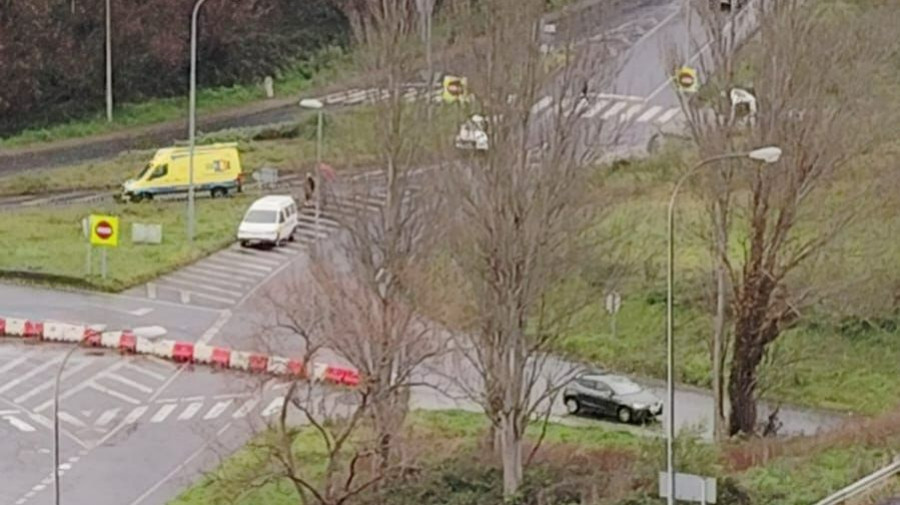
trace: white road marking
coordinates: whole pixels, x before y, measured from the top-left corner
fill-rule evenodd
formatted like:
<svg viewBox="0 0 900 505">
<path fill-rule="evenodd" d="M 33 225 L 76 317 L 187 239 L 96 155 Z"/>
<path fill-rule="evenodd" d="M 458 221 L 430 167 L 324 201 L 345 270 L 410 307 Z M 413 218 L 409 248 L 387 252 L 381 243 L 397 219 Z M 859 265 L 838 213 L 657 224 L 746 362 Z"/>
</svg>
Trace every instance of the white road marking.
<svg viewBox="0 0 900 505">
<path fill-rule="evenodd" d="M 221 286 L 228 286 L 234 289 L 241 289 L 243 285 L 240 283 L 233 280 L 226 280 L 223 278 L 183 270 L 172 274 L 167 278 L 170 279 L 174 277 L 178 278 L 182 277 L 195 284 L 199 282 Z"/>
<path fill-rule="evenodd" d="M 49 380 L 13 399 L 13 401 L 18 404 L 19 404 L 43 391 L 53 388 L 55 384 L 55 380 Z M 88 366 L 94 363 L 88 359 L 75 365 L 71 365 L 63 372 L 62 379 L 68 378 L 77 373 Z"/>
<path fill-rule="evenodd" d="M 642 104 L 638 104 L 630 107 L 627 111 L 623 113 L 621 117 L 622 117 L 623 121 L 628 121 L 638 114 L 643 109 L 644 105 Z"/>
<path fill-rule="evenodd" d="M 662 115 L 655 121 L 658 124 L 664 124 L 670 120 L 676 115 L 682 111 L 679 107 L 673 107 L 667 111 Z"/>
<path fill-rule="evenodd" d="M 604 113 L 601 118 L 605 120 L 610 118 L 621 111 L 621 110 L 625 108 L 628 104 L 627 102 L 615 102 L 613 106 Z"/>
<path fill-rule="evenodd" d="M 27 361 L 32 354 L 32 352 L 29 352 L 11 361 L 6 363 L 2 366 L 0 366 L 0 374 L 4 373 L 10 370 Z"/>
<path fill-rule="evenodd" d="M 177 369 L 179 367 L 174 364 L 156 356 L 145 356 L 146 360 L 154 364 L 166 369 L 173 370 Z"/>
<path fill-rule="evenodd" d="M 37 430 L 34 427 L 22 420 L 14 416 L 9 415 L 1 417 L 8 422 L 14 427 L 24 432 L 33 432 Z"/>
<path fill-rule="evenodd" d="M 227 280 L 221 277 L 214 277 L 209 275 L 199 274 L 184 270 L 179 271 L 168 275 L 165 279 L 170 281 L 174 279 L 180 280 L 183 279 L 186 283 L 191 284 L 199 288 L 204 288 L 209 285 L 229 287 L 232 293 L 235 289 L 240 289 L 244 286 L 242 284 L 233 280 Z"/>
<path fill-rule="evenodd" d="M 535 103 L 531 109 L 531 114 L 535 115 L 538 114 L 549 106 L 553 101 L 553 96 L 545 96 Z"/>
<path fill-rule="evenodd" d="M 186 279 L 180 279 L 169 276 L 163 280 L 168 284 L 180 285 L 193 288 L 195 290 L 189 292 L 192 294 L 198 294 L 200 290 L 206 290 L 217 293 L 229 295 L 234 293 L 234 289 L 226 289 L 208 285 L 198 285 L 197 281 L 193 281 Z"/>
<path fill-rule="evenodd" d="M 214 277 L 218 278 L 229 279 L 236 282 L 251 283 L 255 283 L 256 279 L 244 273 L 231 271 L 217 270 L 210 268 L 206 268 L 206 265 L 198 264 L 188 266 L 185 270 L 195 274 Z"/>
<path fill-rule="evenodd" d="M 97 391 L 122 400 L 132 404 L 136 405 L 140 403 L 140 401 L 123 393 L 117 391 L 98 384 L 92 381 L 88 387 Z"/>
<path fill-rule="evenodd" d="M 86 427 L 86 424 L 80 420 L 65 411 L 58 412 L 59 419 L 65 421 L 78 427 L 82 428 Z"/>
<path fill-rule="evenodd" d="M 192 297 L 196 297 L 203 298 L 222 303 L 226 304 L 231 305 L 235 304 L 235 300 L 230 298 L 226 298 L 209 294 L 186 290 L 180 290 L 182 297 L 182 303 L 186 304 L 190 304 Z"/>
<path fill-rule="evenodd" d="M 230 319 L 232 314 L 230 310 L 223 310 L 213 325 L 204 332 L 198 342 L 206 344 L 216 336 L 221 329 Z"/>
<path fill-rule="evenodd" d="M 178 416 L 177 420 L 188 420 L 192 418 L 199 411 L 203 404 L 202 402 L 190 403 L 187 408 Z"/>
<path fill-rule="evenodd" d="M 178 290 L 181 303 L 184 304 L 190 304 L 191 302 L 191 295 L 189 291 L 183 290 Z"/>
<path fill-rule="evenodd" d="M 223 251 L 218 254 L 207 258 L 207 261 L 210 261 L 228 266 L 239 271 L 245 269 L 252 269 L 264 272 L 269 272 L 274 268 L 271 266 L 258 263 L 254 263 L 248 260 L 248 258 L 236 257 L 224 254 L 229 251 Z"/>
<path fill-rule="evenodd" d="M 16 409 L 12 410 L 0 410 L 0 416 L 10 415 L 14 414 L 18 414 L 20 411 L 19 409 Z"/>
<path fill-rule="evenodd" d="M 183 473 L 183 469 L 206 450 L 209 446 L 230 428 L 232 424 L 229 422 L 216 432 L 216 436 L 205 442 L 203 445 L 190 455 L 170 472 L 128 505 L 138 505 L 155 492 L 160 487 L 171 479 L 172 477 Z"/>
<path fill-rule="evenodd" d="M 662 110 L 662 107 L 658 105 L 654 105 L 642 114 L 637 120 L 637 122 L 646 122 L 653 118 L 657 114 Z"/>
<path fill-rule="evenodd" d="M 265 417 L 268 417 L 275 414 L 280 411 L 284 404 L 284 397 L 275 397 L 269 404 L 262 412 L 261 415 Z"/>
<path fill-rule="evenodd" d="M 110 423 L 118 414 L 120 410 L 119 408 L 114 408 L 103 412 L 95 422 L 95 426 L 103 427 Z"/>
<path fill-rule="evenodd" d="M 47 418 L 38 414 L 29 414 L 29 418 L 33 421 L 49 429 L 53 429 L 53 423 Z"/>
<path fill-rule="evenodd" d="M 261 271 L 245 270 L 232 264 L 228 264 L 212 258 L 207 258 L 201 265 L 205 268 L 210 268 L 230 273 L 234 273 L 249 277 L 261 277 L 266 275 L 265 271 Z"/>
<path fill-rule="evenodd" d="M 158 423 L 164 421 L 179 405 L 172 403 L 174 404 L 166 404 L 161 407 L 154 415 L 149 422 Z"/>
<path fill-rule="evenodd" d="M 147 294 L 147 298 L 150 299 L 156 299 L 156 286 L 153 282 L 149 282 L 146 284 Z"/>
<path fill-rule="evenodd" d="M 279 265 L 281 261 L 267 256 L 266 251 L 242 252 L 226 249 L 221 251 L 217 256 L 227 256 L 231 258 L 236 258 L 242 262 L 247 261 L 264 266 L 274 267 Z"/>
<path fill-rule="evenodd" d="M 599 100 L 592 105 L 583 115 L 582 117 L 587 118 L 591 118 L 595 116 L 609 104 L 609 101 L 605 100 Z"/>
<path fill-rule="evenodd" d="M 220 415 L 230 406 L 233 400 L 227 400 L 216 403 L 203 417 L 204 420 L 208 420 L 217 418 Z"/>
<path fill-rule="evenodd" d="M 144 307 L 145 308 L 140 308 L 129 312 L 135 316 L 140 317 L 144 316 L 156 310 L 152 308 L 148 308 Z"/>
<path fill-rule="evenodd" d="M 133 424 L 148 410 L 148 406 L 140 406 L 133 409 L 126 417 L 123 421 L 123 424 Z"/>
<path fill-rule="evenodd" d="M 63 357 L 62 356 L 50 360 L 32 369 L 28 372 L 13 379 L 8 382 L 0 388 L 0 393 L 3 393 L 14 388 L 19 384 L 57 365 L 62 361 Z"/>
<path fill-rule="evenodd" d="M 592 96 L 602 99 L 617 100 L 622 100 L 640 102 L 644 102 L 646 98 L 632 95 L 626 95 L 603 93 L 599 93 Z"/>
<path fill-rule="evenodd" d="M 243 404 L 233 413 L 232 417 L 236 419 L 245 417 L 259 402 L 259 398 L 251 398 Z"/>
<path fill-rule="evenodd" d="M 162 375 L 130 362 L 127 362 L 125 367 L 136 372 L 143 374 L 151 378 L 161 381 L 165 380 L 165 376 Z"/>
<path fill-rule="evenodd" d="M 142 392 L 147 394 L 152 393 L 153 389 L 137 382 L 127 378 L 119 375 L 115 373 L 107 373 L 101 377 L 107 377 L 121 383 L 132 387 Z"/>
</svg>

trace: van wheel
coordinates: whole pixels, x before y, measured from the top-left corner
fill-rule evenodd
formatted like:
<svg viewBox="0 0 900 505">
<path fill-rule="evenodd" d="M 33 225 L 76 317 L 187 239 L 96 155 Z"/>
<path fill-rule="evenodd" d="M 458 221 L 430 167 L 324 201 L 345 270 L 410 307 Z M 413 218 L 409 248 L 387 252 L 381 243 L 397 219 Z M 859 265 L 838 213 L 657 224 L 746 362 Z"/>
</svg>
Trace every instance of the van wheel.
<svg viewBox="0 0 900 505">
<path fill-rule="evenodd" d="M 249 241 L 243 240 L 241 241 L 240 242 L 240 246 L 244 248 L 248 247 L 249 245 Z"/>
<path fill-rule="evenodd" d="M 225 188 L 217 187 L 218 188 L 213 188 L 211 191 L 211 198 L 218 198 L 222 197 L 227 196 L 228 192 L 229 191 Z"/>
<path fill-rule="evenodd" d="M 294 242 L 295 241 L 296 227 L 292 229 L 292 230 L 288 237 L 288 239 L 290 242 Z"/>
</svg>

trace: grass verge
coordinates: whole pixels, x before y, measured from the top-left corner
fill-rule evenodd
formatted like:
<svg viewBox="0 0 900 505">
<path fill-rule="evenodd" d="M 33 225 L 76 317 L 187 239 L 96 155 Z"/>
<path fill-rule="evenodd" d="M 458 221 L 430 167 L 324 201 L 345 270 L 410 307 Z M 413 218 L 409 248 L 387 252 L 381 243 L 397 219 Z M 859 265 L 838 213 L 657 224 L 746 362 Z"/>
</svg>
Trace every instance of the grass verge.
<svg viewBox="0 0 900 505">
<path fill-rule="evenodd" d="M 105 114 L 98 112 L 95 116 L 44 128 L 26 130 L 17 135 L 0 140 L 0 149 L 22 147 L 35 144 L 107 133 L 121 129 L 171 121 L 183 117 L 188 97 L 154 99 L 138 103 L 117 104 L 113 122 L 107 122 Z M 274 80 L 274 89 L 277 97 L 286 97 L 321 86 L 331 81 L 343 78 L 350 72 L 347 55 L 336 47 L 324 51 L 309 61 L 300 63 L 276 76 Z M 248 84 L 239 86 L 199 89 L 197 95 L 198 113 L 208 113 L 267 99 L 261 84 Z"/>
<path fill-rule="evenodd" d="M 113 204 L 31 210 L 6 214 L 0 225 L 0 271 L 7 271 L 5 277 L 23 279 L 33 282 L 57 284 L 111 291 L 117 291 L 139 284 L 218 250 L 233 240 L 237 222 L 251 200 L 248 195 L 231 198 L 199 201 L 197 205 L 197 232 L 194 244 L 186 242 L 186 220 L 185 204 L 181 202 L 158 202 L 135 205 Z M 119 246 L 108 251 L 108 278 L 102 279 L 99 275 L 99 251 L 93 250 L 94 275 L 86 276 L 86 258 L 87 242 L 82 233 L 81 219 L 92 213 L 112 214 L 120 217 L 120 231 Z M 158 245 L 134 244 L 131 240 L 131 227 L 133 223 L 161 224 L 163 228 L 163 243 Z"/>
<path fill-rule="evenodd" d="M 787 505 L 807 505 L 885 465 L 890 450 L 898 448 L 895 418 L 883 420 L 890 434 L 873 426 L 878 435 L 866 437 L 858 429 L 792 441 L 772 440 L 743 442 L 720 448 L 701 443 L 687 433 L 680 436 L 675 447 L 681 471 L 715 477 L 718 482 L 718 501 L 722 505 L 780 504 Z M 656 472 L 664 467 L 664 442 L 598 426 L 579 428 L 551 424 L 535 459 L 527 469 L 520 503 L 552 504 L 601 503 L 612 505 L 658 505 Z M 382 488 L 358 495 L 351 503 L 366 505 L 500 505 L 503 501 L 500 493 L 502 478 L 494 460 L 485 449 L 486 421 L 482 414 L 457 411 L 412 412 L 403 439 L 407 443 L 405 463 L 411 471 L 400 479 L 384 481 Z M 298 503 L 294 489 L 287 482 L 276 479 L 260 481 L 258 486 L 246 486 L 247 479 L 269 464 L 251 442 L 174 500 L 169 505 L 283 505 Z M 303 466 L 303 474 L 321 480 L 325 454 L 321 439 L 308 429 L 300 429 L 294 439 L 293 448 Z M 768 455 L 750 465 L 735 463 L 752 452 Z M 528 439 L 532 442 L 538 435 L 537 426 L 530 428 Z"/>
<path fill-rule="evenodd" d="M 274 167 L 285 173 L 312 170 L 315 164 L 316 138 L 316 117 L 305 114 L 301 120 L 299 109 L 297 124 L 258 128 L 236 129 L 217 133 L 204 140 L 218 142 L 237 141 L 241 152 L 243 168 L 246 174 L 262 167 Z M 154 150 L 126 152 L 112 159 L 9 176 L 0 178 L 0 195 L 15 195 L 82 190 L 117 190 L 126 179 L 135 176 L 152 157 Z M 323 161 L 330 164 L 341 174 L 376 165 L 381 132 L 375 127 L 378 111 L 373 105 L 341 111 L 326 115 L 323 133 Z M 450 108 L 438 108 L 435 118 L 435 134 L 423 144 L 423 154 L 426 161 L 430 153 L 440 152 L 439 142 L 451 143 L 458 118 L 456 111 Z M 270 135 L 287 137 L 268 140 L 258 140 Z M 409 110 L 410 114 L 419 113 L 416 108 Z"/>
</svg>

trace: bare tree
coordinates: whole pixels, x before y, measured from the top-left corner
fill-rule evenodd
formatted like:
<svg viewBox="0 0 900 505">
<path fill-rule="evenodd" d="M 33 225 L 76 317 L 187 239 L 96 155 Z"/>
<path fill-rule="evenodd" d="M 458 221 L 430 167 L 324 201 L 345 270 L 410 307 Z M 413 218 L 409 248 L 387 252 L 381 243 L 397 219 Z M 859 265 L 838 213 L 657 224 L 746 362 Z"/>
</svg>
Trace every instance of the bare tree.
<svg viewBox="0 0 900 505">
<path fill-rule="evenodd" d="M 785 152 L 776 167 L 751 169 L 734 160 L 707 174 L 701 187 L 711 218 L 710 244 L 715 263 L 717 299 L 711 348 L 716 406 L 717 435 L 724 435 L 724 385 L 728 307 L 733 318 L 728 394 L 731 404 L 728 432 L 752 434 L 756 429 L 758 368 L 770 344 L 799 317 L 798 308 L 810 302 L 815 287 L 791 277 L 799 265 L 814 257 L 858 215 L 852 198 L 837 197 L 828 190 L 852 177 L 853 162 L 878 142 L 878 106 L 870 85 L 896 44 L 890 39 L 883 8 L 863 15 L 831 12 L 799 0 L 774 1 L 761 0 L 746 7 L 753 10 L 734 17 L 725 17 L 707 2 L 698 0 L 691 5 L 703 24 L 708 50 L 699 54 L 704 87 L 697 96 L 682 96 L 690 133 L 702 157 L 776 144 Z M 738 221 L 747 231 L 740 235 L 742 247 L 739 253 L 729 248 L 731 230 Z M 750 20 L 759 26 L 757 37 L 748 43 L 744 28 Z M 734 90 L 749 92 L 754 104 L 736 104 Z M 859 182 L 848 190 L 858 197 L 871 187 Z M 825 198 L 837 209 L 830 211 L 812 207 Z M 672 63 L 686 61 L 683 54 Z"/>
<path fill-rule="evenodd" d="M 527 425 L 539 414 L 546 416 L 568 372 L 548 356 L 574 311 L 595 300 L 568 300 L 560 285 L 577 270 L 587 244 L 581 239 L 598 206 L 590 200 L 595 163 L 604 138 L 580 120 L 590 101 L 581 93 L 588 78 L 601 87 L 603 65 L 564 43 L 550 62 L 541 50 L 538 36 L 543 0 L 490 0 L 473 4 L 466 15 L 472 22 L 460 29 L 470 44 L 458 71 L 469 79 L 474 100 L 459 107 L 487 119 L 488 150 L 462 153 L 458 163 L 443 167 L 443 183 L 437 187 L 446 204 L 446 222 L 441 223 L 463 286 L 467 318 L 461 336 L 454 342 L 467 365 L 457 378 L 471 379 L 469 391 L 485 412 L 494 431 L 493 443 L 503 468 L 503 490 L 506 497 L 514 496 L 523 481 L 523 439 Z M 546 92 L 553 95 L 549 114 L 539 118 L 536 105 Z"/>
</svg>

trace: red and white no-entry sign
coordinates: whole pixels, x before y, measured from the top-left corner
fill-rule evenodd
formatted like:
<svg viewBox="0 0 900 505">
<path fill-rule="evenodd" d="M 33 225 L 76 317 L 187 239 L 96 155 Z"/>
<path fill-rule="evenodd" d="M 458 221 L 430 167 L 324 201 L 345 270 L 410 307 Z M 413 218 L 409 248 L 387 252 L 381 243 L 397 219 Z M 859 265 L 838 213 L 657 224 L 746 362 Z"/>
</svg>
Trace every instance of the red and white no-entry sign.
<svg viewBox="0 0 900 505">
<path fill-rule="evenodd" d="M 106 221 L 100 221 L 95 228 L 95 232 L 98 237 L 105 240 L 109 239 L 113 233 L 113 229 L 111 225 Z"/>
<path fill-rule="evenodd" d="M 96 245 L 114 247 L 118 246 L 118 234 L 119 222 L 117 217 L 101 215 L 90 215 L 90 241 L 92 245 Z"/>
</svg>

